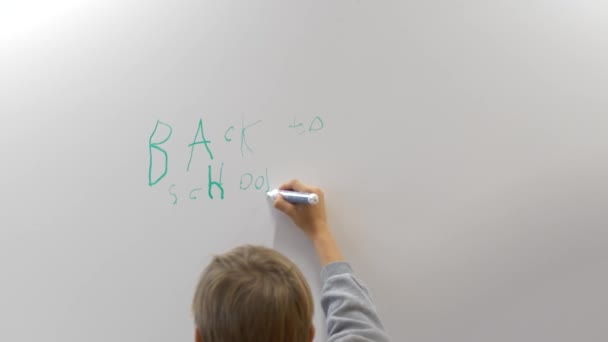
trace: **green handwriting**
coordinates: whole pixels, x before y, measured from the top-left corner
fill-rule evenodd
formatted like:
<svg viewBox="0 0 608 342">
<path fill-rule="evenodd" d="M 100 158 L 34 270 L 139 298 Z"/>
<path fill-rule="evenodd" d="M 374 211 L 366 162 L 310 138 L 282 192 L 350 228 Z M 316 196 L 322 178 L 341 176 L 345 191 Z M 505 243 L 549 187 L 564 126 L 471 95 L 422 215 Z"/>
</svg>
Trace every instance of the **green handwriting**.
<svg viewBox="0 0 608 342">
<path fill-rule="evenodd" d="M 212 191 L 213 186 L 217 186 L 218 189 L 219 187 L 220 193 L 220 199 L 223 200 L 224 198 L 224 190 L 222 181 L 223 163 L 221 163 L 219 175 L 219 180 L 217 181 L 213 181 L 212 178 L 212 167 L 210 164 L 208 167 L 208 195 L 210 199 L 214 199 L 214 197 Z"/>
<path fill-rule="evenodd" d="M 204 144 L 207 151 L 212 161 L 214 158 L 209 146 L 211 142 L 205 138 L 203 127 L 203 123 L 202 119 L 200 119 L 198 125 L 197 131 L 195 135 L 193 143 L 192 143 L 188 145 L 191 149 L 190 157 L 188 163 L 187 168 L 187 172 L 188 170 L 189 172 L 192 159 L 195 146 L 199 144 Z M 201 139 L 203 140 L 197 141 L 197 138 L 199 134 L 200 131 Z"/>
<path fill-rule="evenodd" d="M 164 149 L 158 146 L 163 144 L 169 140 L 171 136 L 173 131 L 170 125 L 157 120 L 153 131 L 149 138 L 149 159 L 148 182 L 149 186 L 152 186 L 156 184 L 165 177 L 168 171 L 168 154 Z M 163 154 L 164 158 L 164 168 L 162 173 L 159 177 L 152 181 L 153 161 L 153 149 L 159 151 Z M 153 142 L 153 139 L 158 129 L 159 125 L 165 126 L 170 130 L 166 138 L 158 142 Z"/>
</svg>

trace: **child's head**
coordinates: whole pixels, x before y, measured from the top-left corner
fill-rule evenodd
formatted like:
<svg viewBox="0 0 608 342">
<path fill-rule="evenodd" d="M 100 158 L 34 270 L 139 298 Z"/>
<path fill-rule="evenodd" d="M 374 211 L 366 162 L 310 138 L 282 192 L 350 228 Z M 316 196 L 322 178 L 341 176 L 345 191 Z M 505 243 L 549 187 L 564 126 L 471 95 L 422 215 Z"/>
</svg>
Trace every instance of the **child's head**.
<svg viewBox="0 0 608 342">
<path fill-rule="evenodd" d="M 309 287 L 303 275 L 296 265 L 283 255 L 269 248 L 250 246 L 241 246 L 221 255 L 215 256 L 203 273 L 196 290 L 193 303 L 194 318 L 198 330 L 197 339 L 203 342 L 289 341 L 298 342 L 310 342 L 314 335 L 314 329 L 312 324 L 313 302 Z"/>
</svg>

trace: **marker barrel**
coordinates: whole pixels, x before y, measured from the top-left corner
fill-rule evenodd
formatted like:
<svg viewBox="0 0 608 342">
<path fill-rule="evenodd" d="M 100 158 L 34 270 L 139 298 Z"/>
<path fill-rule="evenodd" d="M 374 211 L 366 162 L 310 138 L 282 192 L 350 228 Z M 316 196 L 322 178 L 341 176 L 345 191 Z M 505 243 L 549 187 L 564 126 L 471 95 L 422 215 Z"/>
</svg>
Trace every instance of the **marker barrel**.
<svg viewBox="0 0 608 342">
<path fill-rule="evenodd" d="M 287 202 L 294 204 L 306 204 L 313 205 L 319 203 L 319 198 L 317 194 L 311 193 L 307 193 L 285 190 L 281 190 L 275 189 L 268 192 L 267 196 L 274 200 L 278 197 L 279 193 Z"/>
</svg>

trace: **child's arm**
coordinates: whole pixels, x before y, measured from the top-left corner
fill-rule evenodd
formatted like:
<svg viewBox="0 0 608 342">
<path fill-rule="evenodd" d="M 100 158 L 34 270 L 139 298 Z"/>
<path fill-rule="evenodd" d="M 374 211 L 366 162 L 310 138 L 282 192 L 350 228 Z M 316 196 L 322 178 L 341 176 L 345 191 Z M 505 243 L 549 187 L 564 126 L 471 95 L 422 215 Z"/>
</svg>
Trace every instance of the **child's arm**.
<svg viewBox="0 0 608 342">
<path fill-rule="evenodd" d="M 320 202 L 316 205 L 292 205 L 279 196 L 275 202 L 275 207 L 286 214 L 303 230 L 313 243 L 323 267 L 321 274 L 323 282 L 321 304 L 327 319 L 329 341 L 350 340 L 357 337 L 364 341 L 390 341 L 381 323 L 372 300 L 366 287 L 360 280 L 355 277 L 349 264 L 344 261 L 338 246 L 327 224 L 324 196 L 320 189 L 303 184 L 298 181 L 292 181 L 280 187 L 281 189 L 315 193 L 319 196 Z"/>
</svg>

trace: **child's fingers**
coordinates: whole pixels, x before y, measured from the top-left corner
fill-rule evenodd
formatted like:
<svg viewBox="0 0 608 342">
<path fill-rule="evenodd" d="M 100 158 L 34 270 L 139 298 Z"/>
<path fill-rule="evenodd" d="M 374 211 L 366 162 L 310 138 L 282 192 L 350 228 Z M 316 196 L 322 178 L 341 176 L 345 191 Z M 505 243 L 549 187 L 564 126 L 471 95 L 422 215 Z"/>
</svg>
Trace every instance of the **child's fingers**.
<svg viewBox="0 0 608 342">
<path fill-rule="evenodd" d="M 280 190 L 291 190 L 301 192 L 317 193 L 318 189 L 316 188 L 303 183 L 298 180 L 294 179 L 285 184 L 281 185 Z"/>
<path fill-rule="evenodd" d="M 280 195 L 279 194 L 274 202 L 274 207 L 282 212 L 291 218 L 295 217 L 296 209 L 293 204 L 292 204 L 288 202 Z"/>
<path fill-rule="evenodd" d="M 298 180 L 294 179 L 280 186 L 280 190 L 286 190 L 299 191 L 303 191 L 305 190 L 301 190 L 306 186 Z"/>
</svg>

